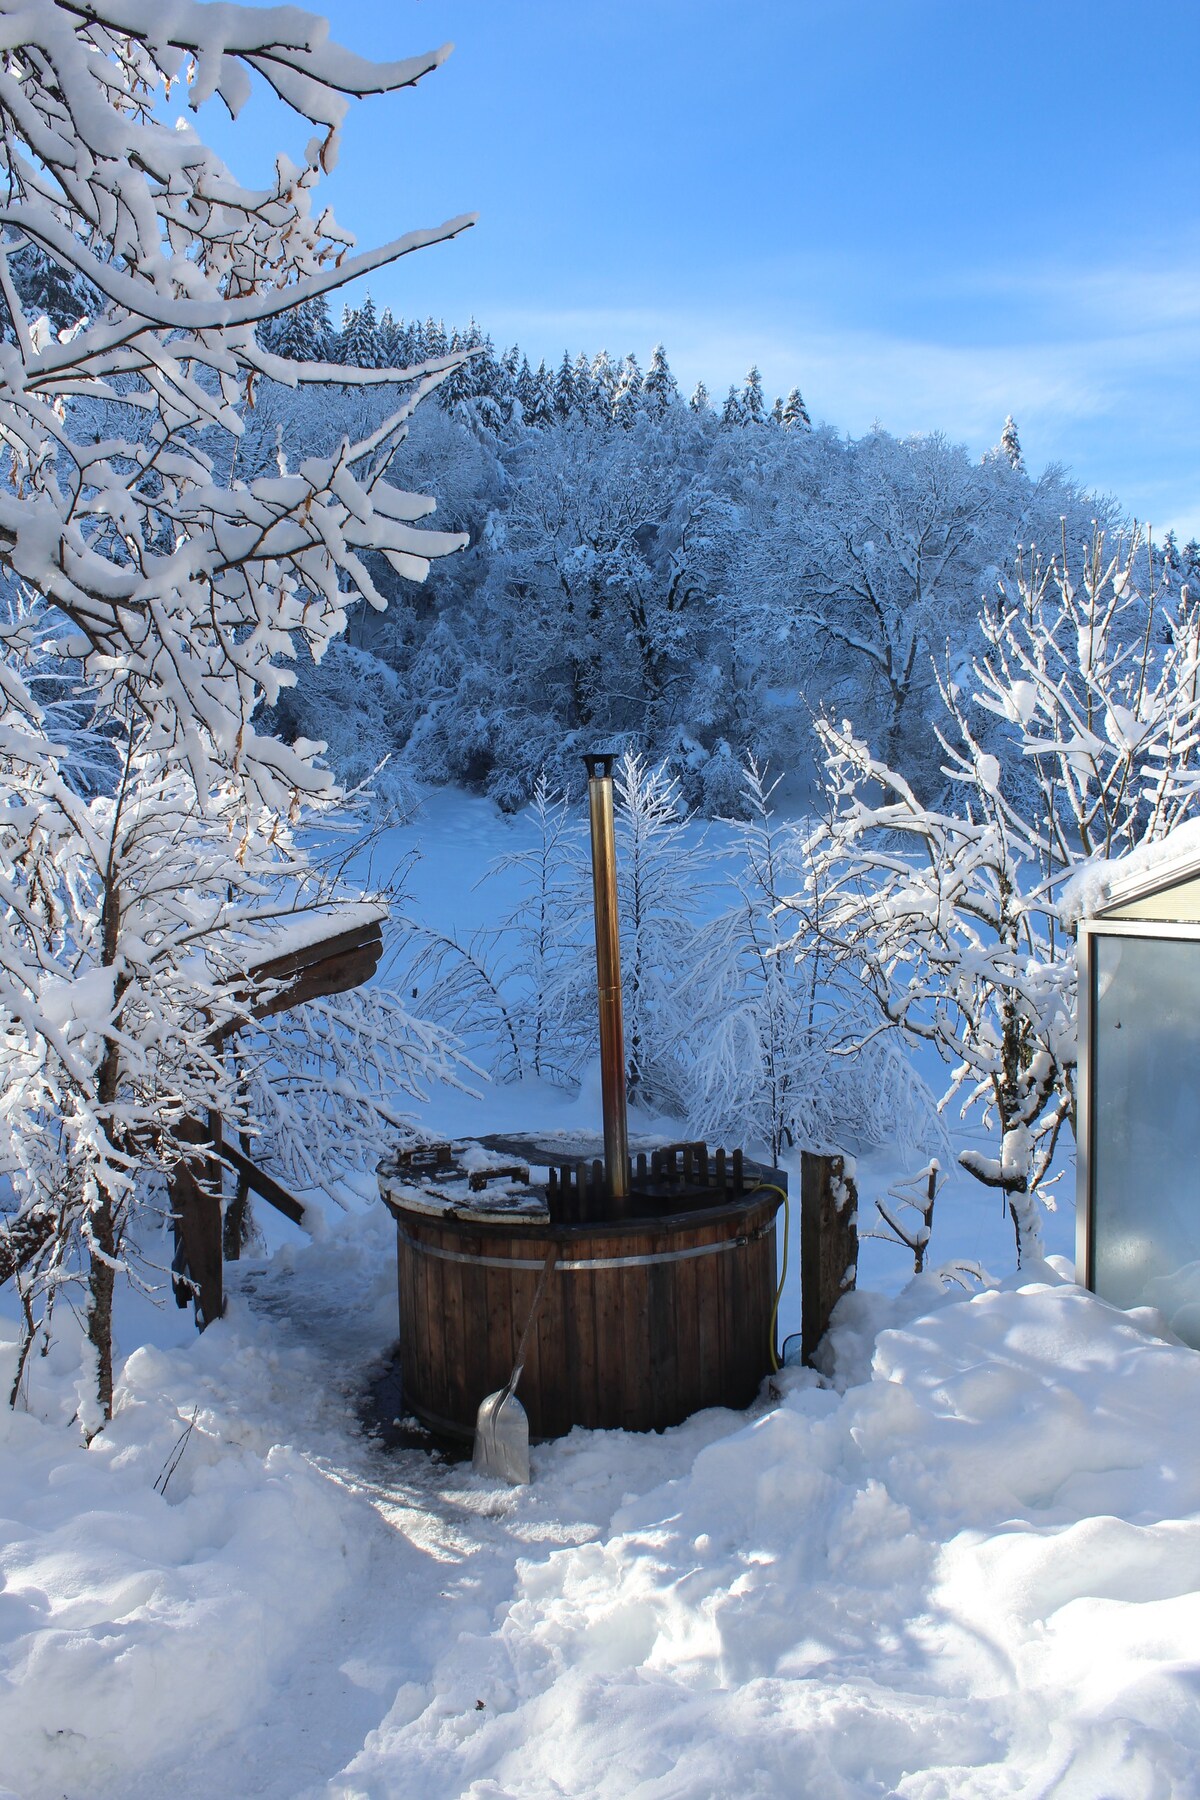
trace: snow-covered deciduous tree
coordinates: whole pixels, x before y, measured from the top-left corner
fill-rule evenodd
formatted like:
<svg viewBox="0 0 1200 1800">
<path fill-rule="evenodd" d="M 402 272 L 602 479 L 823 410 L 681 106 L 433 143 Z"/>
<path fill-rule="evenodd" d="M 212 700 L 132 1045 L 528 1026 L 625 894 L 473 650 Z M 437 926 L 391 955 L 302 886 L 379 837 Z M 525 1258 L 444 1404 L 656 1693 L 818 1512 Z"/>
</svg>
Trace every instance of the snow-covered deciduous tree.
<svg viewBox="0 0 1200 1800">
<path fill-rule="evenodd" d="M 631 1101 L 682 1113 L 686 1087 L 680 1071 L 681 1048 L 689 1019 L 682 976 L 694 964 L 698 913 L 705 873 L 702 854 L 686 842 L 687 817 L 676 781 L 662 764 L 652 768 L 635 752 L 625 752 L 614 771 L 616 839 L 627 1084 Z"/>
<path fill-rule="evenodd" d="M 286 385 L 375 380 L 375 373 L 296 363 L 262 349 L 256 330 L 289 308 L 470 225 L 468 216 L 355 255 L 351 239 L 312 198 L 323 168 L 333 167 L 348 95 L 408 87 L 439 64 L 445 52 L 375 66 L 328 42 L 323 20 L 296 13 L 182 3 L 166 14 L 149 0 L 121 0 L 84 10 L 51 0 L 37 7 L 5 8 L 12 31 L 0 91 L 7 196 L 0 210 L 0 292 L 14 339 L 0 351 L 0 425 L 11 466 L 0 495 L 0 561 L 66 618 L 90 679 L 130 681 L 166 731 L 192 734 L 198 788 L 206 788 L 208 751 L 235 761 L 268 803 L 286 811 L 293 789 L 312 786 L 311 759 L 255 734 L 252 716 L 259 698 L 278 692 L 282 663 L 302 644 L 316 653 L 343 628 L 349 592 L 379 600 L 362 555 L 376 550 L 401 573 L 418 578 L 458 541 L 416 527 L 432 503 L 393 488 L 385 474 L 415 400 L 446 371 L 442 365 L 409 371 L 411 402 L 366 440 L 241 483 L 232 462 L 257 385 L 266 377 Z M 216 92 L 236 114 L 258 73 L 317 131 L 301 165 L 282 155 L 266 188 L 242 186 L 189 126 L 164 121 L 157 102 L 175 84 L 194 109 Z M 59 334 L 20 301 L 10 261 L 28 244 L 96 296 L 96 310 Z M 106 402 L 111 425 L 99 442 L 88 427 L 88 399 Z"/>
<path fill-rule="evenodd" d="M 701 932 L 686 983 L 698 1026 L 691 1036 L 693 1077 L 688 1108 L 690 1120 L 701 1135 L 723 1141 L 766 1143 L 775 1164 L 809 1124 L 809 1102 L 818 1085 L 814 1039 L 817 1022 L 815 995 L 802 959 L 784 953 L 790 926 L 781 915 L 784 899 L 803 877 L 802 840 L 796 828 L 777 819 L 771 801 L 777 781 L 769 784 L 765 772 L 751 759 L 744 772 L 745 819 L 736 823 L 728 857 L 736 902 Z"/>
<path fill-rule="evenodd" d="M 314 873 L 293 832 L 306 807 L 337 799 L 314 742 L 285 743 L 258 728 L 255 714 L 290 682 L 297 651 L 319 655 L 344 628 L 353 597 L 383 605 L 367 556 L 414 580 L 463 540 L 417 526 L 434 503 L 393 486 L 387 473 L 414 406 L 459 359 L 383 373 L 289 359 L 259 341 L 290 306 L 316 307 L 335 286 L 466 228 L 466 217 L 359 254 L 328 210 L 313 212 L 313 189 L 334 160 L 348 97 L 411 86 L 445 53 L 375 66 L 329 42 L 325 22 L 297 10 L 106 0 L 86 8 L 49 0 L 37 7 L 0 6 L 8 30 L 0 91 L 5 190 L 0 210 L 0 295 L 9 328 L 0 350 L 0 434 L 10 455 L 0 489 L 0 564 L 12 584 L 0 634 L 0 1065 L 17 1222 L 54 1217 L 42 1272 L 53 1289 L 72 1239 L 81 1235 L 89 1263 L 88 1328 L 97 1357 L 97 1424 L 112 1411 L 112 1291 L 145 1177 L 195 1153 L 197 1122 L 220 1110 L 248 1126 L 245 1069 L 235 1078 L 221 1046 L 270 1004 L 249 972 L 339 899 Z M 319 1154 L 318 1111 L 294 1101 L 305 1057 L 342 1081 L 352 1045 L 366 1053 L 368 1098 L 349 1121 L 348 1153 L 365 1118 L 395 1119 L 394 1086 L 449 1066 L 443 1037 L 412 1027 L 382 999 L 321 1016 L 280 1092 Z M 361 387 L 401 378 L 405 404 L 358 439 L 264 472 L 241 462 L 257 391 L 265 384 Z M 258 73 L 316 133 L 301 164 L 281 155 L 266 186 L 242 186 L 189 126 L 164 121 L 160 102 L 177 88 L 195 110 L 215 92 L 236 115 Z M 18 271 L 30 252 L 49 264 L 86 310 L 57 331 Z M 84 727 L 58 703 L 74 687 Z M 408 1032 L 408 1051 L 384 1050 L 386 1038 Z M 271 1126 L 282 1143 L 288 1121 L 279 1108 Z"/>
<path fill-rule="evenodd" d="M 985 650 L 976 663 L 970 697 L 943 671 L 939 685 L 946 716 L 939 737 L 957 811 L 925 805 L 902 774 L 874 755 L 849 724 L 821 723 L 830 813 L 809 844 L 824 904 L 820 933 L 842 967 L 857 974 L 884 1022 L 934 1046 L 952 1070 L 952 1089 L 1000 1138 L 994 1155 L 970 1148 L 959 1156 L 965 1168 L 1006 1196 L 1021 1255 L 1036 1254 L 1039 1242 L 1037 1195 L 1050 1174 L 1061 1129 L 1073 1123 L 1076 1055 L 1074 929 L 1080 871 L 1162 837 L 1194 807 L 1200 768 L 1200 607 L 1186 591 L 1169 611 L 1137 579 L 1147 563 L 1138 540 L 1110 545 L 1097 533 L 1076 567 L 1065 553 L 1045 563 L 1030 555 L 980 616 Z M 989 713 L 1010 737 L 1003 758 L 980 740 Z"/>
<path fill-rule="evenodd" d="M 766 1146 L 777 1163 L 786 1149 L 861 1150 L 889 1143 L 907 1157 L 942 1145 L 934 1100 L 897 1041 L 872 1031 L 862 993 L 830 964 L 821 930 L 823 898 L 815 882 L 810 883 L 804 939 L 797 938 L 786 896 L 813 873 L 805 830 L 776 816 L 764 771 L 750 758 L 743 772 L 743 803 L 724 857 L 735 901 L 697 934 L 682 981 L 689 1026 L 684 1038 L 682 1106 L 691 1127 L 705 1136 Z"/>
<path fill-rule="evenodd" d="M 535 839 L 529 847 L 502 857 L 490 873 L 515 872 L 521 885 L 517 906 L 503 923 L 508 940 L 508 988 L 513 997 L 509 1007 L 520 1034 L 523 1067 L 539 1078 L 561 1083 L 579 1063 L 583 1039 L 590 1046 L 595 1031 L 582 1032 L 561 1003 L 564 990 L 572 985 L 571 970 L 591 954 L 591 936 L 586 903 L 586 875 L 582 820 L 543 772 L 537 778 L 528 812 Z"/>
</svg>

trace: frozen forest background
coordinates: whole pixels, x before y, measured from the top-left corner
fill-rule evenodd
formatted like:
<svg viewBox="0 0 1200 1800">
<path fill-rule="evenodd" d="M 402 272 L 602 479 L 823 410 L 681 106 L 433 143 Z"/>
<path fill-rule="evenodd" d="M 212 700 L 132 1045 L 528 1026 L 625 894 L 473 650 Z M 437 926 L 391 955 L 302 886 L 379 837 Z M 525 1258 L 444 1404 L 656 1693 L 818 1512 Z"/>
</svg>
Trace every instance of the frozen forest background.
<svg viewBox="0 0 1200 1800">
<path fill-rule="evenodd" d="M 241 485 L 366 437 L 412 399 L 425 365 L 467 353 L 414 413 L 391 469 L 412 491 L 436 496 L 438 527 L 469 535 L 465 552 L 438 560 L 418 589 L 369 551 L 363 560 L 387 609 L 359 602 L 318 663 L 297 659 L 294 682 L 261 720 L 285 740 L 318 739 L 337 778 L 350 787 L 369 780 L 383 807 L 407 807 L 406 779 L 463 785 L 512 812 L 529 803 L 540 775 L 567 796 L 581 788 L 579 752 L 601 738 L 667 767 L 686 806 L 707 817 L 746 813 L 745 760 L 783 776 L 783 793 L 797 809 L 817 803 L 822 781 L 816 721 L 845 718 L 929 800 L 943 792 L 939 680 L 970 686 L 972 662 L 984 650 L 986 611 L 1022 559 L 1079 563 L 1097 535 L 1138 540 L 1132 576 L 1148 605 L 1168 610 L 1200 571 L 1200 542 L 1154 541 L 1123 513 L 1118 497 L 1083 490 L 1058 463 L 1030 474 L 1013 418 L 998 422 L 996 446 L 979 460 L 938 432 L 896 438 L 879 424 L 859 439 L 812 419 L 800 391 L 769 397 L 756 366 L 723 397 L 681 393 L 660 344 L 643 370 L 637 356 L 565 351 L 557 367 L 533 366 L 518 344 L 499 351 L 481 327 L 379 315 L 370 296 L 335 323 L 322 296 L 259 328 L 264 348 L 289 359 L 377 372 L 373 383 L 294 388 L 257 381 L 229 479 Z M 69 331 L 90 302 L 82 287 L 30 246 L 10 259 L 25 310 L 44 311 L 49 332 Z M 1018 735 L 980 720 L 992 750 L 1022 755 Z M 74 409 L 98 440 L 107 426 L 104 405 L 82 399 Z M 1125 621 L 1132 642 L 1145 618 Z"/>
<path fill-rule="evenodd" d="M 1081 491 L 1060 466 L 1029 475 L 1013 420 L 997 421 L 997 446 L 979 462 L 938 433 L 897 439 L 880 427 L 856 440 L 811 420 L 800 392 L 770 398 L 755 367 L 723 398 L 680 393 L 661 345 L 642 369 L 636 356 L 565 352 L 556 370 L 532 366 L 517 344 L 498 352 L 481 328 L 378 317 L 370 297 L 333 329 L 323 300 L 302 307 L 265 333 L 271 349 L 288 357 L 398 370 L 468 348 L 473 353 L 416 413 L 394 469 L 409 488 L 437 496 L 439 526 L 469 533 L 469 549 L 436 565 L 419 593 L 383 567 L 373 572 L 390 605 L 382 614 L 361 605 L 319 666 L 300 666 L 272 721 L 283 736 L 322 739 L 338 776 L 353 784 L 390 759 L 377 785 L 383 798 L 403 801 L 403 775 L 468 786 L 512 811 L 528 802 L 540 773 L 567 794 L 580 789 L 579 751 L 599 739 L 634 748 L 678 777 L 682 801 L 707 816 L 743 812 L 745 756 L 783 775 L 789 800 L 811 802 L 818 755 L 813 720 L 843 715 L 930 798 L 940 789 L 938 672 L 961 679 L 983 647 L 979 608 L 1022 553 L 1081 555 L 1098 525 L 1110 534 L 1123 524 L 1118 500 Z M 280 455 L 328 454 L 343 435 L 360 439 L 404 398 L 397 386 L 300 392 L 265 384 L 241 453 L 243 479 L 272 469 Z M 1166 601 L 1200 569 L 1200 545 L 1167 539 L 1143 553 L 1143 591 Z"/>
</svg>

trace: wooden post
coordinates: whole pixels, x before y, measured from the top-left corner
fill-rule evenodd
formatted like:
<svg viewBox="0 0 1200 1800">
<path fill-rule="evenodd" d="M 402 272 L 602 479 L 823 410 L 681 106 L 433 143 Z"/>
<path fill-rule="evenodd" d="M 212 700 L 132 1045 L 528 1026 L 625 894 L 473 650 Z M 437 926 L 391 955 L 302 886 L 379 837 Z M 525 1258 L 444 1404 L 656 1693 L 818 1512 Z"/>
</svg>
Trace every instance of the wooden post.
<svg viewBox="0 0 1200 1800">
<path fill-rule="evenodd" d="M 197 1120 L 185 1120 L 176 1134 L 182 1141 L 198 1145 L 196 1158 L 181 1159 L 172 1172 L 168 1184 L 177 1245 L 180 1251 L 176 1265 L 189 1279 L 195 1294 L 196 1323 L 201 1330 L 224 1312 L 222 1249 L 221 1164 L 206 1148 L 221 1139 L 220 1119 L 215 1116 L 207 1127 Z"/>
<path fill-rule="evenodd" d="M 842 1156 L 823 1156 L 804 1151 L 801 1160 L 801 1286 L 802 1308 L 801 1353 L 803 1363 L 811 1366 L 817 1348 L 828 1327 L 830 1316 L 841 1294 L 855 1285 L 858 1254 L 857 1191 L 853 1180 L 845 1174 L 845 1162 Z"/>
</svg>

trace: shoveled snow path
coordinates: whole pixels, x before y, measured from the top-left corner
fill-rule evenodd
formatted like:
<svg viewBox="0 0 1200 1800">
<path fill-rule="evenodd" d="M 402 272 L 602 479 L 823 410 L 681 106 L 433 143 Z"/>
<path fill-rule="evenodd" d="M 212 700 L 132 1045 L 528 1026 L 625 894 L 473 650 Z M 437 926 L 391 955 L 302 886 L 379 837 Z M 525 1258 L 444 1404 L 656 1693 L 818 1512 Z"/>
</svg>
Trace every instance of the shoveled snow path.
<svg viewBox="0 0 1200 1800">
<path fill-rule="evenodd" d="M 160 1800 L 168 1776 L 174 1800 L 221 1794 L 276 1800 L 358 1791 L 337 1781 L 382 1723 L 419 1715 L 435 1697 L 432 1680 L 458 1641 L 487 1637 L 514 1590 L 514 1566 L 602 1536 L 615 1510 L 689 1466 L 701 1447 L 743 1426 L 744 1415 L 712 1411 L 659 1438 L 579 1432 L 534 1454 L 536 1480 L 527 1491 L 479 1480 L 467 1465 L 441 1462 L 418 1450 L 386 1451 L 359 1427 L 358 1409 L 370 1375 L 395 1324 L 390 1221 L 366 1218 L 293 1256 L 231 1274 L 235 1319 L 242 1304 L 268 1327 L 287 1363 L 288 1384 L 263 1424 L 297 1448 L 335 1497 L 365 1558 L 337 1604 L 270 1669 L 270 1704 L 261 1715 L 240 1719 L 227 1735 L 207 1731 L 182 1762 L 175 1748 L 131 1777 L 91 1790 L 90 1800 Z M 371 1266 L 384 1251 L 382 1277 Z"/>
</svg>

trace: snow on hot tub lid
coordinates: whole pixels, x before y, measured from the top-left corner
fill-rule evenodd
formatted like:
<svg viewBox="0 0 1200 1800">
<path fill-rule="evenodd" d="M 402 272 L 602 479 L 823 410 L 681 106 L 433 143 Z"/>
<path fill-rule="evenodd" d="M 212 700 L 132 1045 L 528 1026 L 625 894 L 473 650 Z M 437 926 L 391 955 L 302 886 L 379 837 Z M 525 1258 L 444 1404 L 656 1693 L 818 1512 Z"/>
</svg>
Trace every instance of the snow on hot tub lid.
<svg viewBox="0 0 1200 1800">
<path fill-rule="evenodd" d="M 531 1168 L 474 1140 L 458 1140 L 449 1144 L 419 1145 L 384 1158 L 376 1168 L 381 1196 L 386 1203 L 429 1214 L 492 1221 L 502 1217 L 546 1222 L 550 1217 L 544 1190 L 548 1172 Z"/>
</svg>

